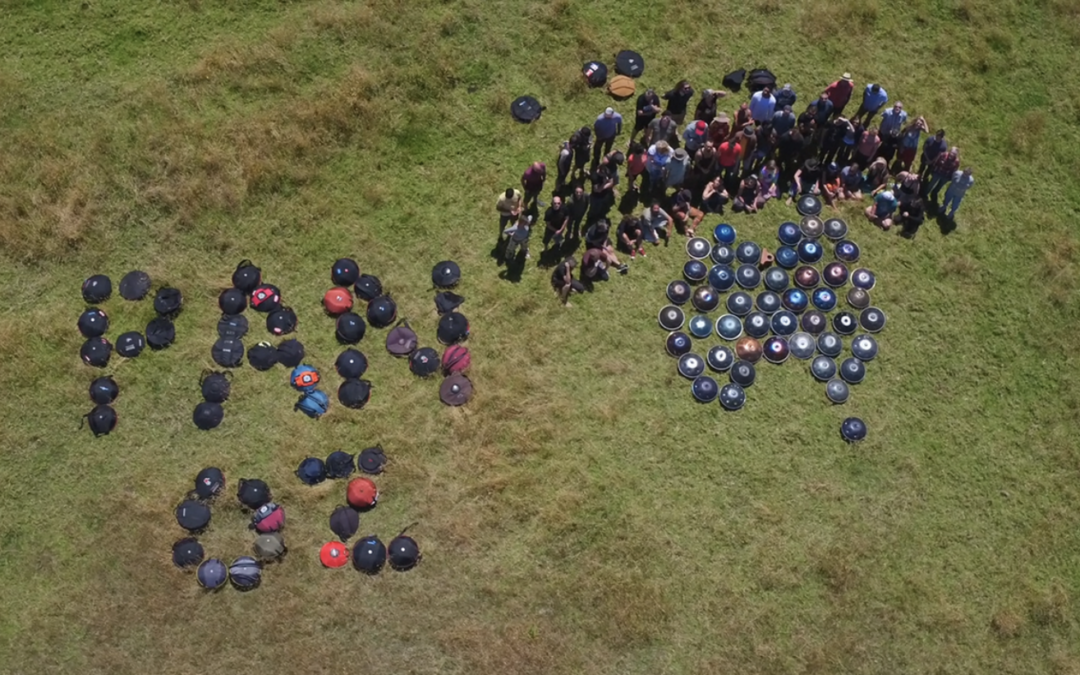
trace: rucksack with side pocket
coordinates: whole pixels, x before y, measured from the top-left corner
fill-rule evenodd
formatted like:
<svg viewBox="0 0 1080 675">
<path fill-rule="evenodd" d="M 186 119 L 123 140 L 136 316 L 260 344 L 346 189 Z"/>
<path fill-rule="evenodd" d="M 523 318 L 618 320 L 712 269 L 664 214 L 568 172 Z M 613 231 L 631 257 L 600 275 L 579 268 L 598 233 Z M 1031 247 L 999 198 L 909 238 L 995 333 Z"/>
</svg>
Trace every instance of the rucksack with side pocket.
<svg viewBox="0 0 1080 675">
<path fill-rule="evenodd" d="M 205 401 L 213 403 L 223 403 L 229 398 L 231 387 L 230 374 L 213 371 L 204 371 L 200 383 L 201 392 Z"/>
<path fill-rule="evenodd" d="M 281 308 L 281 301 L 280 290 L 276 287 L 270 284 L 261 284 L 252 291 L 250 303 L 251 308 L 258 312 L 267 313 L 273 312 Z"/>
<path fill-rule="evenodd" d="M 380 280 L 377 276 L 370 274 L 361 274 L 354 284 L 354 292 L 357 298 L 365 302 L 369 302 L 383 294 L 383 288 Z"/>
<path fill-rule="evenodd" d="M 442 369 L 444 375 L 448 375 L 466 372 L 471 365 L 471 355 L 467 347 L 456 344 L 448 347 L 445 351 L 442 358 Z"/>
<path fill-rule="evenodd" d="M 91 412 L 84 416 L 87 423 L 95 437 L 107 435 L 113 431 L 117 425 L 118 417 L 114 409 L 109 404 L 99 404 L 93 408 Z"/>
<path fill-rule="evenodd" d="M 354 456 L 341 450 L 338 450 L 331 453 L 325 461 L 327 476 L 332 479 L 337 478 L 346 478 L 354 472 L 355 465 Z"/>
<path fill-rule="evenodd" d="M 462 296 L 449 291 L 443 291 L 435 295 L 434 301 L 438 315 L 442 315 L 455 310 L 455 309 L 465 302 L 465 298 Z"/>
<path fill-rule="evenodd" d="M 322 459 L 315 457 L 308 457 L 301 461 L 295 473 L 300 480 L 305 484 L 311 486 L 324 482 L 327 476 L 326 465 Z"/>
<path fill-rule="evenodd" d="M 268 342 L 263 341 L 251 348 L 248 353 L 248 363 L 256 370 L 262 372 L 270 370 L 278 361 L 278 353 L 276 348 Z"/>
<path fill-rule="evenodd" d="M 233 286 L 245 293 L 249 294 L 257 288 L 262 281 L 261 270 L 250 261 L 245 259 L 238 264 L 232 276 Z"/>
<path fill-rule="evenodd" d="M 306 392 L 313 390 L 320 383 L 320 374 L 313 366 L 302 364 L 295 367 L 290 376 L 290 381 L 293 387 L 299 391 Z"/>
<path fill-rule="evenodd" d="M 438 322 L 437 335 L 439 342 L 445 345 L 455 344 L 465 340 L 469 337 L 470 332 L 468 320 L 464 315 L 456 312 L 452 312 L 443 315 Z"/>
<path fill-rule="evenodd" d="M 108 365 L 112 351 L 112 344 L 104 337 L 97 337 L 86 340 L 80 349 L 80 355 L 82 359 L 87 365 L 95 367 L 103 368 Z"/>
<path fill-rule="evenodd" d="M 749 91 L 757 92 L 762 90 L 767 87 L 774 91 L 776 88 L 776 77 L 769 70 L 760 68 L 750 71 L 747 82 Z"/>
<path fill-rule="evenodd" d="M 437 352 L 428 346 L 417 350 L 410 355 L 410 369 L 413 374 L 419 377 L 429 377 L 438 371 L 440 366 L 440 358 Z"/>
<path fill-rule="evenodd" d="M 160 350 L 168 347 L 175 341 L 175 327 L 173 323 L 169 318 L 163 317 L 156 317 L 146 324 L 145 335 L 146 342 L 152 350 Z"/>
<path fill-rule="evenodd" d="M 367 322 L 376 328 L 383 328 L 387 327 L 395 321 L 397 317 L 397 311 L 396 304 L 389 295 L 383 295 L 373 300 L 369 303 L 366 311 Z"/>
<path fill-rule="evenodd" d="M 739 69 L 726 74 L 722 79 L 722 85 L 726 88 L 736 92 L 740 90 L 748 72 L 744 69 Z"/>
<path fill-rule="evenodd" d="M 247 479 L 241 478 L 238 483 L 237 495 L 238 499 L 242 505 L 252 510 L 257 509 L 271 500 L 271 492 L 269 486 L 263 481 L 259 479 Z"/>
<path fill-rule="evenodd" d="M 236 315 L 242 313 L 247 307 L 247 296 L 244 292 L 237 288 L 230 288 L 221 292 L 218 301 L 219 307 L 225 315 Z"/>
<path fill-rule="evenodd" d="M 343 351 L 338 357 L 335 362 L 335 367 L 338 374 L 345 379 L 361 378 L 367 370 L 368 366 L 368 361 L 363 353 L 351 348 Z"/>
<path fill-rule="evenodd" d="M 244 591 L 252 590 L 258 587 L 261 582 L 261 567 L 260 563 L 250 556 L 241 556 L 234 560 L 229 567 L 228 574 L 228 578 L 230 582 L 237 590 Z"/>
<path fill-rule="evenodd" d="M 212 348 L 212 360 L 221 367 L 232 368 L 242 365 L 244 354 L 244 346 L 239 340 L 227 338 L 221 338 L 215 342 Z"/>
<path fill-rule="evenodd" d="M 162 287 L 156 294 L 154 300 L 154 308 L 159 316 L 172 317 L 178 314 L 182 308 L 183 301 L 182 294 L 178 289 L 170 287 Z"/>
<path fill-rule="evenodd" d="M 306 351 L 302 343 L 298 340 L 294 339 L 286 340 L 279 344 L 277 348 L 278 356 L 278 362 L 284 366 L 290 368 L 295 367 L 301 363 L 305 357 Z"/>
<path fill-rule="evenodd" d="M 204 401 L 196 405 L 193 414 L 193 422 L 197 428 L 204 431 L 213 429 L 220 425 L 224 415 L 224 408 L 218 403 Z"/>
<path fill-rule="evenodd" d="M 603 86 L 607 79 L 608 70 L 606 64 L 596 61 L 591 61 L 584 64 L 582 68 L 582 74 L 589 86 L 593 88 Z"/>
<path fill-rule="evenodd" d="M 328 395 L 324 392 L 317 389 L 306 393 L 299 399 L 294 408 L 302 412 L 309 417 L 314 419 L 318 419 L 327 412 L 330 403 Z"/>
<path fill-rule="evenodd" d="M 219 320 L 217 326 L 217 331 L 220 338 L 239 340 L 245 336 L 248 331 L 249 325 L 248 319 L 243 315 L 223 315 Z"/>
<path fill-rule="evenodd" d="M 276 532 L 284 526 L 285 522 L 285 510 L 280 506 L 273 502 L 268 502 L 256 509 L 252 517 L 252 521 L 251 528 L 260 533 Z"/>
<path fill-rule="evenodd" d="M 84 311 L 80 316 L 77 322 L 77 327 L 80 333 L 86 338 L 95 338 L 103 335 L 109 330 L 109 320 L 107 315 L 103 310 L 93 307 Z"/>
</svg>

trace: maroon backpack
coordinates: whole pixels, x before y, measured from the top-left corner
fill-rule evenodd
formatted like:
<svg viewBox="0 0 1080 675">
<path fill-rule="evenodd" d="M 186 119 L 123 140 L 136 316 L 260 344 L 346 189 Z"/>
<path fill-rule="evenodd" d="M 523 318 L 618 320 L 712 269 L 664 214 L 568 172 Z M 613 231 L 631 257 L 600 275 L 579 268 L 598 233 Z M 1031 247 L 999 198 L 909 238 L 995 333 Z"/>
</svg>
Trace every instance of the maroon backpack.
<svg viewBox="0 0 1080 675">
<path fill-rule="evenodd" d="M 442 367 L 444 375 L 449 375 L 458 373 L 462 373 L 468 370 L 471 364 L 471 356 L 468 348 L 461 345 L 456 344 L 447 347 L 442 358 Z"/>
</svg>

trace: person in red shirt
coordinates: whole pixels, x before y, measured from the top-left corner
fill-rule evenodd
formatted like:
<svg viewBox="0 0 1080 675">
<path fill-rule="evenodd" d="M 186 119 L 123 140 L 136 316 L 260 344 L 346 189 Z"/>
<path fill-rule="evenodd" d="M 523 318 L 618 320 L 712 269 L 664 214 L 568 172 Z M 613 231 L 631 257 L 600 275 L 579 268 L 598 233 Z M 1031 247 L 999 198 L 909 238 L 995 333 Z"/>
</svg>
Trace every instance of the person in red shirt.
<svg viewBox="0 0 1080 675">
<path fill-rule="evenodd" d="M 742 146 L 738 141 L 734 139 L 724 141 L 719 147 L 718 152 L 718 159 L 722 176 L 726 183 L 738 177 L 738 170 L 743 152 Z"/>
<path fill-rule="evenodd" d="M 628 189 L 631 191 L 637 191 L 636 184 L 639 176 L 645 171 L 647 160 L 647 153 L 645 147 L 640 143 L 636 141 L 632 141 L 629 146 L 629 153 L 627 157 L 627 167 Z"/>
<path fill-rule="evenodd" d="M 832 102 L 833 106 L 832 116 L 835 118 L 841 115 L 844 108 L 850 100 L 854 87 L 854 83 L 851 77 L 850 73 L 843 73 L 842 77 L 838 80 L 833 82 L 825 89 L 824 94 Z"/>
<path fill-rule="evenodd" d="M 542 191 L 546 178 L 546 165 L 542 162 L 534 162 L 523 174 L 521 178 L 521 183 L 524 193 L 524 204 L 528 205 L 531 201 L 534 205 Z"/>
</svg>

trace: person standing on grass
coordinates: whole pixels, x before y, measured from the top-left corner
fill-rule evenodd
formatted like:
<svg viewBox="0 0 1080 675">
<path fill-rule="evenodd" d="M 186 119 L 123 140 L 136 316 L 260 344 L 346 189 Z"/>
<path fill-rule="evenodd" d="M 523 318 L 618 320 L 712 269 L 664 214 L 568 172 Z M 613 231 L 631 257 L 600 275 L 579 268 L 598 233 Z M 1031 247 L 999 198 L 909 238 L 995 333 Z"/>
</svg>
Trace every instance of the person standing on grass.
<svg viewBox="0 0 1080 675">
<path fill-rule="evenodd" d="M 645 133 L 651 123 L 661 111 L 660 99 L 653 89 L 649 88 L 637 98 L 636 106 L 635 125 L 630 137 L 631 143 L 639 132 Z"/>
<path fill-rule="evenodd" d="M 692 206 L 691 202 L 693 197 L 690 189 L 682 189 L 674 196 L 671 215 L 674 222 L 682 225 L 684 232 L 687 237 L 693 237 L 697 227 L 704 218 L 704 212 Z"/>
<path fill-rule="evenodd" d="M 772 126 L 778 136 L 795 127 L 797 119 L 792 110 L 790 105 L 785 105 L 783 108 L 774 113 L 772 120 Z"/>
<path fill-rule="evenodd" d="M 694 91 L 688 80 L 681 80 L 673 89 L 665 93 L 662 98 L 667 101 L 667 112 L 676 124 L 682 124 L 685 119 L 687 107 L 689 102 L 694 95 Z"/>
<path fill-rule="evenodd" d="M 816 109 L 814 118 L 816 139 L 820 142 L 820 138 L 827 126 L 834 110 L 834 105 L 826 93 L 822 93 L 816 103 Z"/>
<path fill-rule="evenodd" d="M 570 145 L 573 150 L 575 171 L 582 172 L 589 159 L 589 153 L 592 142 L 592 133 L 590 128 L 583 126 L 572 134 L 569 140 Z"/>
<path fill-rule="evenodd" d="M 933 165 L 931 178 L 928 185 L 925 188 L 931 199 L 936 202 L 939 191 L 945 184 L 951 180 L 954 174 L 959 168 L 959 152 L 958 148 L 953 146 L 948 153 L 943 153 L 938 156 Z"/>
<path fill-rule="evenodd" d="M 785 84 L 782 88 L 775 93 L 776 105 L 776 109 L 780 110 L 786 107 L 792 108 L 795 104 L 797 100 L 797 95 L 792 88 L 792 84 Z"/>
<path fill-rule="evenodd" d="M 878 84 L 868 84 L 863 93 L 862 101 L 858 110 L 853 119 L 857 120 L 861 120 L 865 117 L 865 123 L 869 125 L 880 109 L 888 102 L 888 97 L 886 91 Z"/>
<path fill-rule="evenodd" d="M 757 148 L 757 135 L 756 130 L 753 126 L 744 127 L 741 141 L 742 147 L 742 155 L 743 159 L 740 176 L 751 173 L 756 158 Z"/>
<path fill-rule="evenodd" d="M 547 250 L 549 245 L 553 240 L 557 250 L 562 246 L 569 224 L 569 210 L 560 196 L 554 195 L 551 204 L 544 213 L 545 229 L 543 240 L 543 251 Z"/>
<path fill-rule="evenodd" d="M 693 159 L 692 166 L 692 183 L 695 190 L 709 182 L 719 172 L 719 165 L 716 151 L 711 141 L 707 141 L 702 148 L 698 150 Z"/>
<path fill-rule="evenodd" d="M 595 140 L 592 155 L 592 167 L 595 168 L 598 164 L 602 155 L 610 152 L 616 138 L 622 131 L 622 116 L 609 106 L 601 115 L 597 117 L 594 123 Z"/>
<path fill-rule="evenodd" d="M 582 186 L 579 184 L 574 187 L 574 190 L 566 204 L 568 209 L 569 223 L 569 238 L 573 240 L 579 239 L 581 232 L 581 225 L 584 220 L 588 210 L 590 201 Z"/>
<path fill-rule="evenodd" d="M 694 116 L 695 120 L 705 122 L 706 126 L 713 121 L 717 113 L 717 103 L 719 98 L 726 96 L 726 92 L 722 91 L 716 91 L 709 89 L 705 89 L 699 102 L 696 107 Z"/>
<path fill-rule="evenodd" d="M 844 138 L 853 129 L 851 124 L 844 116 L 839 116 L 827 124 L 821 140 L 819 159 L 824 163 L 829 163 L 838 160 L 838 156 L 844 144 Z M 845 163 L 842 159 L 837 164 Z"/>
<path fill-rule="evenodd" d="M 671 148 L 667 142 L 661 140 L 657 142 L 649 148 L 647 155 L 647 169 L 649 174 L 650 186 L 653 192 L 662 191 L 666 183 L 666 178 L 667 170 L 672 158 Z"/>
<path fill-rule="evenodd" d="M 499 214 L 499 226 L 500 232 L 504 230 L 508 224 L 515 222 L 522 211 L 523 205 L 523 201 L 521 192 L 512 188 L 508 188 L 498 199 L 496 205 L 496 209 Z"/>
<path fill-rule="evenodd" d="M 716 175 L 705 187 L 703 191 L 702 204 L 703 210 L 709 213 L 719 214 L 723 213 L 723 207 L 730 200 L 729 195 L 724 186 L 722 177 Z"/>
<path fill-rule="evenodd" d="M 876 155 L 877 151 L 881 144 L 881 139 L 875 127 L 870 127 L 863 133 L 855 150 L 855 161 L 859 164 L 861 168 L 867 168 Z"/>
<path fill-rule="evenodd" d="M 637 190 L 636 182 L 646 169 L 648 156 L 644 146 L 640 143 L 635 141 L 631 141 L 627 158 L 627 166 L 628 190 L 633 192 Z"/>
<path fill-rule="evenodd" d="M 918 151 L 921 134 L 928 131 L 925 119 L 920 116 L 904 128 L 900 135 L 898 147 L 899 148 L 897 164 L 894 168 L 902 172 L 909 172 Z"/>
<path fill-rule="evenodd" d="M 673 220 L 671 216 L 660 207 L 659 201 L 654 199 L 651 204 L 644 212 L 641 218 L 642 235 L 644 240 L 658 245 L 660 235 L 667 242 L 669 238 L 669 233 L 672 228 Z"/>
<path fill-rule="evenodd" d="M 971 168 L 965 167 L 962 171 L 958 170 L 954 172 L 950 183 L 945 193 L 944 200 L 941 206 L 942 213 L 949 207 L 947 217 L 951 220 L 954 218 L 955 214 L 968 190 L 972 187 L 974 181 Z"/>
<path fill-rule="evenodd" d="M 929 137 L 924 143 L 922 153 L 919 171 L 918 171 L 920 178 L 924 183 L 928 181 L 932 173 L 932 169 L 935 162 L 948 148 L 945 138 L 945 129 L 939 129 L 933 137 Z"/>
<path fill-rule="evenodd" d="M 685 128 L 683 135 L 683 146 L 689 155 L 694 155 L 704 146 L 708 139 L 708 125 L 705 121 L 697 120 Z"/>
<path fill-rule="evenodd" d="M 640 219 L 632 214 L 625 214 L 622 219 L 617 229 L 617 241 L 622 250 L 628 251 L 632 262 L 639 253 L 642 258 L 647 256 L 643 248 L 642 229 Z"/>
<path fill-rule="evenodd" d="M 690 163 L 690 157 L 684 148 L 678 148 L 672 153 L 672 157 L 667 167 L 664 186 L 665 189 L 677 189 L 681 188 L 686 179 Z"/>
<path fill-rule="evenodd" d="M 649 125 L 646 131 L 646 138 L 642 143 L 647 147 L 654 145 L 662 141 L 666 143 L 670 146 L 677 146 L 678 142 L 678 126 L 671 116 L 669 112 L 665 111 L 660 118 L 653 120 Z"/>
<path fill-rule="evenodd" d="M 794 128 L 780 135 L 777 142 L 777 162 L 780 167 L 781 173 L 789 176 L 794 172 L 797 165 L 799 156 L 804 145 L 804 140 L 802 135 L 798 128 Z"/>
<path fill-rule="evenodd" d="M 576 260 L 572 256 L 567 258 L 556 266 L 552 273 L 551 282 L 553 287 L 557 292 L 564 307 L 568 307 L 572 306 L 568 300 L 570 293 L 580 293 L 585 290 L 583 285 L 578 281 L 573 279 L 572 272 L 576 264 Z"/>
<path fill-rule="evenodd" d="M 776 108 L 776 100 L 768 86 L 752 95 L 749 105 L 749 109 L 753 122 L 760 125 L 771 121 Z"/>
<path fill-rule="evenodd" d="M 907 201 L 900 201 L 899 214 L 897 221 L 904 231 L 912 235 L 916 233 L 925 220 L 925 205 L 922 199 L 917 194 L 914 198 Z"/>
<path fill-rule="evenodd" d="M 736 112 L 735 116 L 735 120 L 731 130 L 731 137 L 735 137 L 747 126 L 753 123 L 753 117 L 748 103 L 742 103 Z"/>
<path fill-rule="evenodd" d="M 730 137 L 731 133 L 731 125 L 729 117 L 726 112 L 719 112 L 716 118 L 709 124 L 709 139 L 715 148 Z"/>
<path fill-rule="evenodd" d="M 882 144 L 877 152 L 878 156 L 884 157 L 887 162 L 891 162 L 899 144 L 900 137 L 907 123 L 908 115 L 903 109 L 903 104 L 899 101 L 894 104 L 892 108 L 884 112 L 881 117 L 881 122 L 879 126 L 879 133 L 882 139 Z"/>
<path fill-rule="evenodd" d="M 542 162 L 534 162 L 523 174 L 520 181 L 524 191 L 524 201 L 527 209 L 531 203 L 534 206 L 538 205 L 538 199 L 543 190 L 546 179 L 546 165 Z"/>
<path fill-rule="evenodd" d="M 721 175 L 725 183 L 737 179 L 743 155 L 743 147 L 737 137 L 725 141 L 721 144 L 718 150 L 718 158 Z M 741 133 L 737 136 L 744 136 Z"/>
<path fill-rule="evenodd" d="M 560 192 L 563 188 L 573 168 L 573 149 L 568 141 L 563 141 L 561 145 L 559 154 L 556 162 L 557 172 L 555 191 Z"/>
<path fill-rule="evenodd" d="M 849 102 L 854 89 L 854 83 L 850 74 L 845 72 L 840 79 L 830 84 L 825 90 L 825 94 L 829 99 L 833 105 L 833 114 L 838 117 L 842 115 L 844 109 Z"/>
<path fill-rule="evenodd" d="M 531 232 L 532 217 L 523 212 L 514 224 L 504 230 L 504 234 L 508 239 L 504 255 L 504 260 L 507 265 L 511 264 L 515 259 L 519 251 L 523 251 L 525 259 L 531 258 L 529 250 L 529 240 Z"/>
<path fill-rule="evenodd" d="M 881 190 L 874 198 L 874 202 L 865 209 L 864 214 L 870 222 L 880 227 L 884 230 L 889 230 L 893 223 L 892 217 L 896 210 L 898 203 L 892 191 L 888 190 Z"/>
</svg>

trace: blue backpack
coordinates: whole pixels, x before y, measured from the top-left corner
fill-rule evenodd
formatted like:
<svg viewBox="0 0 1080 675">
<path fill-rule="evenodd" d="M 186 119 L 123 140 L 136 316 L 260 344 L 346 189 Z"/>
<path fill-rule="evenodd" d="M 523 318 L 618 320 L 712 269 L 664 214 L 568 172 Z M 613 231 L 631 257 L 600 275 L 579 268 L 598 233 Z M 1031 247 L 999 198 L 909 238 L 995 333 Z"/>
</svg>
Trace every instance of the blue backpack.
<svg viewBox="0 0 1080 675">
<path fill-rule="evenodd" d="M 327 476 L 326 466 L 322 459 L 313 457 L 308 457 L 299 464 L 296 474 L 301 481 L 307 485 L 315 485 L 324 481 Z"/>
<path fill-rule="evenodd" d="M 312 390 L 301 397 L 295 406 L 295 409 L 299 410 L 311 418 L 317 419 L 327 412 L 330 400 L 327 394 L 320 390 Z"/>
<path fill-rule="evenodd" d="M 293 387 L 302 392 L 309 392 L 314 390 L 320 380 L 319 373 L 313 366 L 302 364 L 294 368 L 290 376 L 290 380 Z"/>
</svg>

